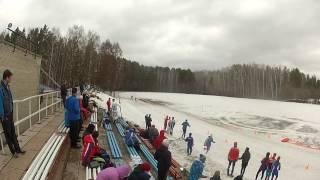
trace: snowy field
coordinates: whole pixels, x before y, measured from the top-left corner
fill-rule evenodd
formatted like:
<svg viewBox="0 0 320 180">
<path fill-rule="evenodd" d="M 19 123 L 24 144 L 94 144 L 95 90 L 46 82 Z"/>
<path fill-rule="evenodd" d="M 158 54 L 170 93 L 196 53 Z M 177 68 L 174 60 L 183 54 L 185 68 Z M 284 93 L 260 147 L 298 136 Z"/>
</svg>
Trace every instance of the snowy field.
<svg viewBox="0 0 320 180">
<path fill-rule="evenodd" d="M 170 148 L 174 157 L 185 167 L 189 169 L 193 160 L 197 158 L 200 153 L 203 153 L 203 144 L 206 137 L 211 133 L 216 142 L 213 146 L 211 150 L 207 155 L 207 159 L 205 175 L 212 176 L 215 170 L 220 170 L 222 174 L 223 179 L 232 179 L 226 176 L 227 160 L 227 154 L 234 141 L 237 141 L 241 155 L 246 147 L 249 147 L 251 152 L 251 159 L 245 174 L 245 179 L 254 179 L 256 172 L 260 165 L 260 160 L 264 157 L 266 152 L 276 153 L 281 156 L 281 161 L 282 167 L 278 180 L 320 180 L 320 174 L 320 106 L 315 105 L 248 99 L 213 96 L 181 94 L 166 93 L 123 92 L 119 94 L 123 115 L 126 119 L 137 123 L 144 127 L 144 118 L 145 114 L 152 114 L 153 122 L 157 127 L 163 127 L 163 120 L 166 115 L 174 116 L 177 122 L 175 129 L 174 136 L 169 136 Z M 194 151 L 192 156 L 186 156 L 186 144 L 180 138 L 182 131 L 180 124 L 187 118 L 191 126 L 187 133 L 192 132 L 194 137 L 195 143 Z M 237 161 L 234 175 L 238 175 L 240 172 L 241 161 Z M 291 139 L 290 143 L 282 143 L 281 141 L 285 136 Z M 100 105 L 105 105 L 107 95 L 99 94 L 104 100 Z M 132 101 L 130 96 L 136 97 L 138 101 Z"/>
</svg>

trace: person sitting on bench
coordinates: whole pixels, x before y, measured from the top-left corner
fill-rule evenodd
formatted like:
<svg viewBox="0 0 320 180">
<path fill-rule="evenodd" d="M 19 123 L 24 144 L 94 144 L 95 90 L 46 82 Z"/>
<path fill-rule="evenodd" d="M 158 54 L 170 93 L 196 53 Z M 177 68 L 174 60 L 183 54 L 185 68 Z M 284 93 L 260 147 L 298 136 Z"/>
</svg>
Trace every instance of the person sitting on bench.
<svg viewBox="0 0 320 180">
<path fill-rule="evenodd" d="M 136 148 L 134 149 L 138 150 L 140 149 L 139 144 L 139 142 L 134 133 L 134 129 L 132 128 L 126 133 L 125 138 L 125 142 L 130 148 L 130 146 Z"/>
<path fill-rule="evenodd" d="M 95 129 L 95 125 L 93 124 L 89 124 L 83 133 L 82 138 L 83 146 L 84 144 L 84 140 L 85 136 L 89 135 L 93 133 Z"/>
<path fill-rule="evenodd" d="M 99 135 L 97 131 L 92 132 L 94 133 L 85 136 L 84 139 L 84 149 L 83 147 L 81 158 L 82 156 L 82 165 L 86 166 L 87 165 L 88 165 L 94 156 L 96 156 L 100 155 L 101 150 L 98 144 L 98 143 L 97 139 Z"/>
</svg>

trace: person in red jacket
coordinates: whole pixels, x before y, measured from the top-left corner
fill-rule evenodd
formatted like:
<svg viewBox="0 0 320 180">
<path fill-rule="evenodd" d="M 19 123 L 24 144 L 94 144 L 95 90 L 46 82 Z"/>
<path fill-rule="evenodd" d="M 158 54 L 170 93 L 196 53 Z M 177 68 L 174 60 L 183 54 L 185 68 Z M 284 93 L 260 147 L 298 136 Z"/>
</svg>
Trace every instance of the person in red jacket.
<svg viewBox="0 0 320 180">
<path fill-rule="evenodd" d="M 231 148 L 229 152 L 228 157 L 229 164 L 227 170 L 227 175 L 233 177 L 234 168 L 236 163 L 239 158 L 239 149 L 237 147 L 237 142 L 234 142 L 234 147 Z M 230 167 L 232 165 L 231 175 L 229 172 Z"/>
<path fill-rule="evenodd" d="M 111 98 L 110 98 L 107 100 L 107 104 L 108 112 L 111 112 Z"/>
<path fill-rule="evenodd" d="M 98 133 L 97 131 L 92 132 L 94 133 L 85 136 L 84 139 L 84 148 L 83 148 L 81 156 L 82 160 L 82 165 L 86 166 L 87 165 L 89 164 L 92 158 L 92 157 L 96 156 L 100 154 L 100 147 L 99 147 L 97 139 L 99 134 Z"/>
<path fill-rule="evenodd" d="M 171 118 L 167 116 L 169 115 L 167 115 L 164 120 L 164 130 L 166 131 L 168 123 L 168 122 L 170 119 Z"/>
<path fill-rule="evenodd" d="M 161 129 L 160 134 L 156 139 L 155 138 L 154 145 L 157 151 L 159 149 L 161 145 L 164 140 L 165 139 L 166 139 L 165 135 L 165 131 L 163 129 L 162 131 Z"/>
</svg>

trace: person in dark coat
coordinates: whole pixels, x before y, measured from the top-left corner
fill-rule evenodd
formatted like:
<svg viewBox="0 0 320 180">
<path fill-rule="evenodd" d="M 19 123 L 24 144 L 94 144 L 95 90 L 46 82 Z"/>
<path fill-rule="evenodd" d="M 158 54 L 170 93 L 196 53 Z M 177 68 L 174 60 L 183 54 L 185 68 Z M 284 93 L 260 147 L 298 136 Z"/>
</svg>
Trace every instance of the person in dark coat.
<svg viewBox="0 0 320 180">
<path fill-rule="evenodd" d="M 153 143 L 154 143 L 154 140 L 159 136 L 159 132 L 157 128 L 156 129 L 155 125 L 152 125 L 151 128 L 148 129 L 149 137 L 150 142 Z"/>
<path fill-rule="evenodd" d="M 264 157 L 261 161 L 261 165 L 258 171 L 257 172 L 256 177 L 255 179 L 257 180 L 260 173 L 260 172 L 262 173 L 261 178 L 262 180 L 264 175 L 264 174 L 267 169 L 268 165 L 269 167 L 270 162 L 269 155 L 270 157 L 270 152 L 267 152 L 265 158 Z"/>
<path fill-rule="evenodd" d="M 207 154 L 210 150 L 211 146 L 212 143 L 216 143 L 215 142 L 212 137 L 212 135 L 209 135 L 207 139 L 205 140 L 204 145 L 206 152 Z"/>
<path fill-rule="evenodd" d="M 0 85 L 0 119 L 5 137 L 9 148 L 14 158 L 18 158 L 18 153 L 24 154 L 26 152 L 22 150 L 21 149 L 19 143 L 17 139 L 17 136 L 15 132 L 15 128 L 13 118 L 13 99 L 9 84 L 11 83 L 13 73 L 9 70 L 5 70 L 3 74 L 3 78 Z"/>
<path fill-rule="evenodd" d="M 63 101 L 63 105 L 65 106 L 66 99 L 67 93 L 66 84 L 64 84 L 66 83 L 62 84 L 60 88 L 62 101 Z"/>
<path fill-rule="evenodd" d="M 214 176 L 209 179 L 211 180 L 221 180 L 220 173 L 220 171 L 215 171 Z"/>
<path fill-rule="evenodd" d="M 189 125 L 188 120 L 185 120 L 182 124 L 182 129 L 183 131 L 182 138 L 185 138 L 186 133 L 187 129 L 187 127 L 190 127 L 190 123 Z"/>
<path fill-rule="evenodd" d="M 192 152 L 192 148 L 194 144 L 194 139 L 193 141 L 192 133 L 189 133 L 189 138 L 188 136 L 185 140 L 187 143 L 187 154 L 188 156 L 191 155 Z"/>
<path fill-rule="evenodd" d="M 154 157 L 158 162 L 157 166 L 158 170 L 158 180 L 166 180 L 167 176 L 167 174 L 171 165 L 172 158 L 171 153 L 168 149 L 169 144 L 165 141 L 164 140 L 161 146 L 155 153 Z"/>
<path fill-rule="evenodd" d="M 243 160 L 242 161 L 241 170 L 240 176 L 241 175 L 243 176 L 245 172 L 246 168 L 251 157 L 251 155 L 249 151 L 249 149 L 250 148 L 246 147 L 245 151 L 239 159 Z"/>
<path fill-rule="evenodd" d="M 152 177 L 149 175 L 150 169 L 151 171 L 151 166 L 146 162 L 142 163 L 144 164 L 140 164 L 136 167 L 134 169 L 130 175 L 129 174 L 128 180 L 148 180 Z"/>
</svg>

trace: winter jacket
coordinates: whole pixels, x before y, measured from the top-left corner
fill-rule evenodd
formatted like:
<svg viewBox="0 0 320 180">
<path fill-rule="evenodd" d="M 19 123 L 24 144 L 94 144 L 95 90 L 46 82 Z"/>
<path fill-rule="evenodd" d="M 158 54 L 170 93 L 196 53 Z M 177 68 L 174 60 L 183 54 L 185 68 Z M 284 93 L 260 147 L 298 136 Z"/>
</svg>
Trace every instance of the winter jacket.
<svg viewBox="0 0 320 180">
<path fill-rule="evenodd" d="M 68 111 L 68 119 L 71 121 L 80 120 L 80 103 L 78 98 L 77 100 L 77 97 L 73 95 L 73 96 L 68 97 L 68 100 L 67 98 L 65 107 Z"/>
<path fill-rule="evenodd" d="M 205 140 L 204 146 L 207 146 L 209 149 L 211 147 L 211 143 L 215 143 L 216 142 L 212 140 L 214 139 L 210 136 Z"/>
<path fill-rule="evenodd" d="M 13 99 L 11 91 L 9 87 L 9 86 L 6 81 L 2 80 L 1 82 L 0 89 L 0 119 L 4 119 L 6 117 L 11 113 L 13 112 Z"/>
<path fill-rule="evenodd" d="M 228 156 L 228 160 L 233 161 L 237 161 L 239 157 L 239 149 L 234 147 L 230 149 Z"/>
<path fill-rule="evenodd" d="M 242 155 L 240 159 L 242 159 L 242 164 L 248 164 L 249 161 L 251 157 L 251 155 L 249 151 L 245 151 Z"/>
<path fill-rule="evenodd" d="M 195 144 L 194 143 L 193 137 L 189 137 L 191 136 L 188 137 L 184 140 L 187 142 L 187 146 L 190 147 L 191 147 Z"/>
<path fill-rule="evenodd" d="M 129 180 L 149 180 L 151 177 L 148 173 L 142 170 L 140 166 L 137 166 L 137 168 L 136 166 L 130 175 L 128 179 Z"/>
<path fill-rule="evenodd" d="M 165 173 L 167 173 L 171 165 L 172 159 L 171 153 L 168 149 L 168 147 L 161 145 L 159 149 L 157 150 L 156 151 L 154 157 L 158 162 L 157 166 L 158 170 L 158 172 Z"/>
<path fill-rule="evenodd" d="M 202 175 L 204 168 L 204 164 L 199 160 L 195 160 L 192 164 L 190 171 L 188 180 L 198 180 Z"/>
<path fill-rule="evenodd" d="M 261 164 L 260 169 L 262 170 L 266 170 L 268 166 L 269 168 L 270 164 L 270 160 L 269 157 L 266 157 L 261 160 Z"/>
<path fill-rule="evenodd" d="M 135 133 L 134 135 L 134 131 L 135 130 L 131 129 L 125 134 L 125 141 L 128 146 L 134 146 L 138 141 L 136 138 Z"/>
<path fill-rule="evenodd" d="M 281 163 L 279 161 L 275 161 L 272 166 L 272 174 L 278 176 L 278 172 L 280 171 L 281 167 Z"/>
<path fill-rule="evenodd" d="M 154 141 L 153 145 L 154 145 L 156 149 L 159 149 L 164 139 L 166 139 L 165 135 L 165 131 L 163 129 L 162 131 L 161 129 L 160 134 Z"/>
<path fill-rule="evenodd" d="M 186 130 L 189 125 L 190 128 L 190 124 L 186 121 L 182 123 L 182 129 L 185 130 Z"/>
<path fill-rule="evenodd" d="M 124 165 L 116 168 L 114 167 L 110 167 L 103 170 L 97 175 L 97 179 L 95 180 L 122 180 L 128 176 L 131 170 L 129 166 L 128 165 Z"/>
<path fill-rule="evenodd" d="M 100 148 L 98 144 L 95 141 L 91 134 L 84 136 L 84 149 L 83 147 L 81 158 L 82 156 L 82 164 L 84 165 L 88 165 L 90 162 L 93 156 L 94 156 L 100 153 Z"/>
<path fill-rule="evenodd" d="M 150 127 L 148 131 L 149 133 L 149 137 L 152 143 L 159 135 L 159 132 L 157 128 L 153 127 L 151 127 L 151 129 Z"/>
</svg>

